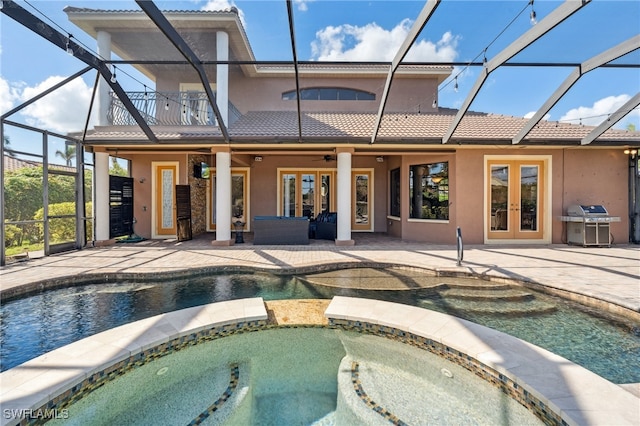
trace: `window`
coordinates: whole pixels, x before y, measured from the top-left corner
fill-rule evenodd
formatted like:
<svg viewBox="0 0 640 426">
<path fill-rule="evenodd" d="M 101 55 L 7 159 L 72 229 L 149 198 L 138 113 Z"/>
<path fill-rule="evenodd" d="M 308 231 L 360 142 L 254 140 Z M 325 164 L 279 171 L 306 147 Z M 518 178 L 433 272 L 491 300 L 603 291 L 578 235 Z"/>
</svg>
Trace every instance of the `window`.
<svg viewBox="0 0 640 426">
<path fill-rule="evenodd" d="M 328 87 L 322 87 L 318 88 L 306 88 L 300 90 L 301 95 L 301 100 L 350 100 L 363 101 L 367 100 L 371 101 L 375 100 L 375 94 L 368 92 L 355 89 Z M 282 95 L 282 100 L 294 100 L 297 98 L 296 91 L 292 91 L 284 92 Z"/>
<path fill-rule="evenodd" d="M 409 167 L 409 182 L 410 218 L 418 219 L 449 220 L 449 194 L 448 171 L 448 162 L 442 162 L 438 163 L 415 165 Z"/>
<path fill-rule="evenodd" d="M 389 198 L 390 202 L 389 211 L 390 216 L 400 217 L 400 170 L 401 169 L 397 168 L 390 171 L 390 177 Z"/>
</svg>

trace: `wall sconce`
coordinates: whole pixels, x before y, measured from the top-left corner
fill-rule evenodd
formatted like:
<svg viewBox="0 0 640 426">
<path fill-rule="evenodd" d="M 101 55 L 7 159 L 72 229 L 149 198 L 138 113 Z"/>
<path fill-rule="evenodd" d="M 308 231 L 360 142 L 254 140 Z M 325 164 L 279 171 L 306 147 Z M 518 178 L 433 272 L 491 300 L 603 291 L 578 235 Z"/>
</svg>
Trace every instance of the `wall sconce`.
<svg viewBox="0 0 640 426">
<path fill-rule="evenodd" d="M 263 159 L 263 157 L 261 156 L 255 156 L 254 159 L 255 162 L 261 162 Z"/>
<path fill-rule="evenodd" d="M 625 153 L 623 154 L 630 155 L 632 159 L 633 158 L 634 158 L 638 151 L 636 150 L 638 149 L 628 148 L 623 151 Z"/>
<path fill-rule="evenodd" d="M 142 184 L 143 183 L 146 181 L 146 178 L 144 177 L 140 178 L 139 179 L 138 181 L 140 181 L 138 182 Z"/>
<path fill-rule="evenodd" d="M 384 157 L 382 156 L 377 156 L 376 159 L 377 162 L 382 163 L 384 161 Z"/>
</svg>

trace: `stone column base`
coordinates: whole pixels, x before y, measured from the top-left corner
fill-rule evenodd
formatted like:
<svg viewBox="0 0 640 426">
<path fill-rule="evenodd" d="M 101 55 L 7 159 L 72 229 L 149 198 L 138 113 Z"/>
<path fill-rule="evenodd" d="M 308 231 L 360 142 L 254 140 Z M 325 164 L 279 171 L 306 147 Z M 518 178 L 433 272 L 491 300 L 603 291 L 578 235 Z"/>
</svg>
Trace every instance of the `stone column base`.
<svg viewBox="0 0 640 426">
<path fill-rule="evenodd" d="M 355 241 L 350 239 L 351 240 L 337 240 L 336 238 L 335 243 L 335 245 L 338 246 L 353 246 L 355 245 Z"/>
<path fill-rule="evenodd" d="M 210 243 L 214 246 L 229 246 L 234 245 L 234 240 L 214 240 Z"/>
</svg>

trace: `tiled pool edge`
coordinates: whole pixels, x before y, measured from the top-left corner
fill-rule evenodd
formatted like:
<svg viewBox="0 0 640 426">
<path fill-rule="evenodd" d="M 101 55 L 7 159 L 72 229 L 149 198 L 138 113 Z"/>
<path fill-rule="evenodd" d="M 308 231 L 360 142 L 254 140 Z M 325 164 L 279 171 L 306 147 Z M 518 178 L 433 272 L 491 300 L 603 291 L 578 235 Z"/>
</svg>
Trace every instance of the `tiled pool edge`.
<svg viewBox="0 0 640 426">
<path fill-rule="evenodd" d="M 206 341 L 234 334 L 254 331 L 265 328 L 267 324 L 267 312 L 262 298 L 251 298 L 220 302 L 171 312 L 124 325 L 86 338 L 50 352 L 14 368 L 0 373 L 2 388 L 0 403 L 3 409 L 1 425 L 14 425 L 39 424 L 54 416 L 64 416 L 66 407 L 116 377 L 174 351 Z"/>
<path fill-rule="evenodd" d="M 409 344 L 431 352 L 463 367 L 495 386 L 523 405 L 548 424 L 565 425 L 640 424 L 640 399 L 626 390 L 559 356 L 509 335 L 441 313 L 395 303 L 366 299 L 335 296 L 325 314 L 331 326 L 379 336 Z M 549 365 L 555 365 L 558 372 L 549 371 Z M 607 395 L 606 401 L 602 396 Z"/>
</svg>

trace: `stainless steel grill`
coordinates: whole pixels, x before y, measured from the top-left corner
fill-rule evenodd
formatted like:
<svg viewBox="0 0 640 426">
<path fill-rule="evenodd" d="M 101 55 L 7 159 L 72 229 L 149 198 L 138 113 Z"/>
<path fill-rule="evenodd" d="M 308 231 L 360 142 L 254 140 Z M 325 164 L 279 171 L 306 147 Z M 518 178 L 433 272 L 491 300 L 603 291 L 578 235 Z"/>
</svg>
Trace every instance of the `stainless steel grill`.
<svg viewBox="0 0 640 426">
<path fill-rule="evenodd" d="M 620 222 L 620 217 L 614 216 L 610 216 L 605 207 L 601 205 L 571 205 L 567 211 L 567 216 L 561 216 L 560 220 L 567 223 L 567 243 L 585 246 L 605 246 L 610 247 L 611 243 L 610 223 L 615 222 Z"/>
</svg>

